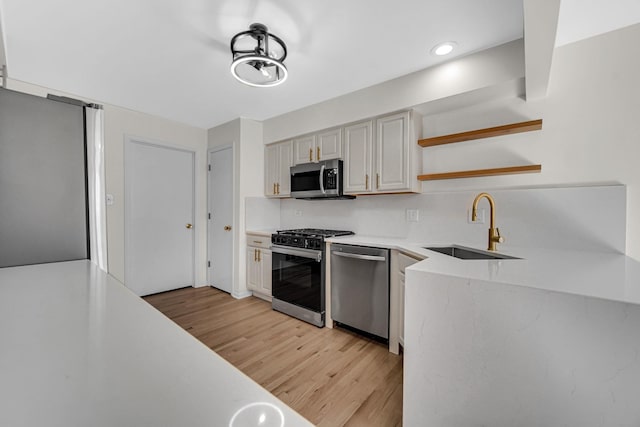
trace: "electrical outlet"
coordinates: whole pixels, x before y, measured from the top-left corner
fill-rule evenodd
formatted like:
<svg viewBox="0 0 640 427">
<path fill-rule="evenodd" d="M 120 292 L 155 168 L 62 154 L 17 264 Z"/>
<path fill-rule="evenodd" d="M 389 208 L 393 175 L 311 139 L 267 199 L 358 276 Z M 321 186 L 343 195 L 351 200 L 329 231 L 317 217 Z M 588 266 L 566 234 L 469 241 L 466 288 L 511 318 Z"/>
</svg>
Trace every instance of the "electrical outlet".
<svg viewBox="0 0 640 427">
<path fill-rule="evenodd" d="M 297 216 L 303 216 L 303 214 L 302 210 L 294 210 L 294 215 Z"/>
<path fill-rule="evenodd" d="M 111 194 L 106 194 L 106 205 L 110 206 L 114 204 L 114 196 Z"/>
<path fill-rule="evenodd" d="M 485 209 L 477 209 L 477 216 L 476 221 L 472 221 L 472 209 L 470 209 L 466 212 L 468 213 L 467 218 L 469 224 L 484 224 L 485 222 Z"/>
<path fill-rule="evenodd" d="M 409 222 L 418 222 L 419 220 L 419 210 L 415 209 L 406 209 L 406 221 Z"/>
</svg>

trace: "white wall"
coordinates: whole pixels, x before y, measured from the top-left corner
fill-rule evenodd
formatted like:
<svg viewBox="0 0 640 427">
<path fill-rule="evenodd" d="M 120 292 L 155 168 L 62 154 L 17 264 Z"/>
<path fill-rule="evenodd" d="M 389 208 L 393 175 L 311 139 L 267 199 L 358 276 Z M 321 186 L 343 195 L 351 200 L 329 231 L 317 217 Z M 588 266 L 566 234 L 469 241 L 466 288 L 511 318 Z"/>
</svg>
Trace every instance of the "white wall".
<svg viewBox="0 0 640 427">
<path fill-rule="evenodd" d="M 515 98 L 476 105 L 450 112 L 423 117 L 423 132 L 425 136 L 439 135 L 524 120 L 543 118 L 543 127 L 541 131 L 429 148 L 423 152 L 423 172 L 428 173 L 535 163 L 542 163 L 542 173 L 461 180 L 434 181 L 422 183 L 424 192 L 530 186 L 620 182 L 627 186 L 627 254 L 640 261 L 640 169 L 636 160 L 640 158 L 640 128 L 636 125 L 640 112 L 640 86 L 637 79 L 640 74 L 640 57 L 634 55 L 640 35 L 640 24 L 557 48 L 554 54 L 548 96 L 538 101 L 528 102 Z M 595 207 L 608 201 L 594 200 Z M 575 211 L 577 219 L 584 213 Z M 592 224 L 599 228 L 603 224 Z"/>
<path fill-rule="evenodd" d="M 153 116 L 105 104 L 104 108 L 105 114 L 104 126 L 105 140 L 106 192 L 113 195 L 115 202 L 112 206 L 107 206 L 107 224 L 109 273 L 124 282 L 124 135 L 132 135 L 162 145 L 179 146 L 195 152 L 195 261 L 196 265 L 195 286 L 201 286 L 206 284 L 206 176 L 206 131 L 204 130 Z"/>
<path fill-rule="evenodd" d="M 2 67 L 6 65 L 6 53 L 5 40 L 4 27 L 2 11 L 1 4 L 0 7 L 0 73 L 1 75 Z M 2 76 L 5 77 L 7 76 Z"/>
<path fill-rule="evenodd" d="M 234 149 L 234 223 L 233 227 L 234 233 L 233 289 L 232 294 L 238 298 L 249 295 L 246 285 L 246 254 L 245 197 L 263 196 L 264 164 L 264 152 L 262 128 L 262 123 L 247 119 L 240 118 L 208 130 L 208 148 L 224 145 L 232 145 Z"/>
<path fill-rule="evenodd" d="M 596 183 L 623 183 L 627 189 L 626 253 L 640 261 L 640 168 L 636 165 L 640 154 L 640 127 L 634 125 L 640 114 L 640 85 L 636 82 L 640 71 L 640 56 L 634 55 L 640 35 L 640 24 L 633 26 L 557 48 L 554 53 L 548 96 L 542 100 L 529 102 L 513 96 L 460 108 L 464 95 L 484 90 L 481 84 L 451 83 L 437 93 L 429 80 L 443 74 L 446 67 L 456 68 L 456 61 L 268 120 L 264 124 L 265 143 L 343 123 L 367 116 L 415 106 L 419 99 L 435 99 L 418 107 L 424 112 L 423 137 L 432 136 L 539 118 L 544 120 L 542 131 L 514 135 L 423 149 L 423 173 L 431 173 L 537 163 L 542 164 L 542 173 L 521 175 L 425 182 L 422 188 L 424 193 L 544 186 L 585 185 Z M 517 79 L 522 70 L 515 66 L 522 61 L 522 45 L 511 44 L 495 47 L 492 53 L 502 62 L 473 61 L 475 66 L 483 65 L 477 72 L 480 76 L 493 70 L 493 81 L 486 75 L 483 84 L 505 85 Z M 372 208 L 385 209 L 387 197 L 373 196 Z M 458 75 L 463 81 L 475 74 L 472 69 Z M 442 113 L 441 105 L 458 107 Z M 595 207 L 607 201 L 594 201 Z M 468 99 L 483 99 L 469 95 Z M 577 219 L 583 213 L 575 211 Z M 470 61 L 473 55 L 463 59 Z"/>
<path fill-rule="evenodd" d="M 479 204 L 479 209 L 484 210 L 485 222 L 469 222 L 469 212 L 477 190 L 407 195 L 360 196 L 354 200 L 314 201 L 288 199 L 281 201 L 281 226 L 286 229 L 307 227 L 352 230 L 357 234 L 405 239 L 419 244 L 463 244 L 482 249 L 487 247 L 487 231 L 489 227 L 489 204 L 483 199 Z M 512 246 L 599 251 L 622 253 L 625 248 L 626 187 L 621 185 L 559 188 L 506 189 L 490 191 L 496 203 L 496 224 L 505 240 L 498 249 L 507 253 Z M 406 209 L 415 209 L 419 211 L 419 222 L 406 221 Z"/>
<path fill-rule="evenodd" d="M 206 284 L 206 131 L 201 129 L 145 114 L 106 104 L 104 108 L 104 116 L 106 183 L 106 192 L 114 196 L 115 203 L 111 206 L 107 206 L 107 227 L 108 269 L 109 273 L 124 283 L 124 143 L 125 134 L 151 140 L 157 143 L 178 146 L 195 151 L 196 174 L 195 181 L 195 215 L 196 245 L 195 249 L 196 267 L 196 286 Z M 15 80 L 9 79 L 8 84 L 9 89 L 44 97 L 49 93 L 79 99 L 84 99 L 72 94 L 68 94 Z M 100 103 L 100 100 L 83 100 Z"/>
<path fill-rule="evenodd" d="M 295 111 L 264 121 L 264 142 L 268 143 L 370 117 L 404 109 L 428 102 L 435 101 L 462 93 L 476 91 L 522 78 L 524 74 L 523 42 L 521 39 L 463 57 L 447 63 L 426 69 Z"/>
</svg>

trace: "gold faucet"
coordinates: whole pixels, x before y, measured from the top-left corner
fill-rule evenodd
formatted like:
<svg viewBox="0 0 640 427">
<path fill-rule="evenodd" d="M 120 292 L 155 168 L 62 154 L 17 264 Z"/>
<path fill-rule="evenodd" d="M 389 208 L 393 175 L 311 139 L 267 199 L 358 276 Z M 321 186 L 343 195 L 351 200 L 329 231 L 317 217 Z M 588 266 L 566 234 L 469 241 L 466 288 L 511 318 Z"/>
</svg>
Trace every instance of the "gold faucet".
<svg viewBox="0 0 640 427">
<path fill-rule="evenodd" d="M 472 212 L 472 221 L 477 221 L 477 207 L 478 203 L 483 197 L 487 199 L 490 205 L 490 225 L 488 237 L 488 251 L 496 251 L 496 243 L 503 243 L 504 239 L 500 235 L 499 229 L 495 227 L 495 203 L 491 195 L 485 192 L 484 192 L 477 195 L 473 201 Z"/>
</svg>

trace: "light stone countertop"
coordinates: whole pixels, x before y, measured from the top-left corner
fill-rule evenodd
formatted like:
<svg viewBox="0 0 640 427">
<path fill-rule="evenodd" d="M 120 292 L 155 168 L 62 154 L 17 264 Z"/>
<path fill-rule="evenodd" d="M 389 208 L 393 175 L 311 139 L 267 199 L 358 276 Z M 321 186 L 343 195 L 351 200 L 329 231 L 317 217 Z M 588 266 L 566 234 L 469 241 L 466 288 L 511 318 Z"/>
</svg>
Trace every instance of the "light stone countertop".
<svg viewBox="0 0 640 427">
<path fill-rule="evenodd" d="M 463 246 L 484 250 L 485 246 L 481 244 L 464 242 L 417 242 L 407 239 L 354 235 L 354 236 L 327 238 L 327 242 L 379 247 L 394 249 L 426 259 L 407 268 L 414 271 L 439 274 L 454 277 L 535 288 L 640 305 L 640 263 L 622 254 L 599 252 L 576 251 L 539 248 L 514 247 L 503 244 L 499 245 L 499 253 L 520 258 L 515 260 L 463 260 L 425 249 L 424 246 L 447 246 L 453 243 Z"/>
<path fill-rule="evenodd" d="M 245 234 L 252 234 L 270 238 L 272 234 L 276 233 L 277 229 L 259 229 L 257 230 L 247 230 L 246 229 Z"/>
<path fill-rule="evenodd" d="M 97 426 L 203 426 L 312 426 L 308 421 L 147 303 L 89 261 L 76 261 L 0 269 L 0 426 Z"/>
</svg>

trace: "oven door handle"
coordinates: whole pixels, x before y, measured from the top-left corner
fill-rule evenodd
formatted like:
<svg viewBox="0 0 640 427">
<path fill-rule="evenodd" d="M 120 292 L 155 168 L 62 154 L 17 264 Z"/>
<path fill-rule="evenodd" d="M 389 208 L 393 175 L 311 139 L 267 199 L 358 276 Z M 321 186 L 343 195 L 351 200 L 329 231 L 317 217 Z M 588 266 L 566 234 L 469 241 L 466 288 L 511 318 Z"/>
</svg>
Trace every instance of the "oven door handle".
<svg viewBox="0 0 640 427">
<path fill-rule="evenodd" d="M 361 260 L 374 261 L 385 261 L 386 259 L 385 257 L 381 256 L 364 255 L 360 254 L 355 254 L 342 252 L 332 251 L 332 254 L 336 256 Z"/>
<path fill-rule="evenodd" d="M 273 253 L 278 253 L 288 255 L 297 256 L 310 259 L 314 259 L 317 263 L 322 261 L 322 251 L 309 250 L 305 249 L 301 249 L 272 245 L 271 249 Z"/>
<path fill-rule="evenodd" d="M 319 180 L 320 192 L 321 190 L 322 194 L 326 194 L 326 189 L 325 191 L 323 180 L 324 182 L 324 178 L 325 164 L 322 164 L 320 169 Z"/>
</svg>

